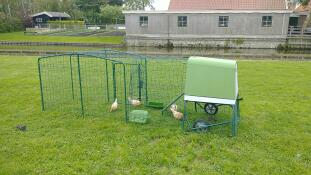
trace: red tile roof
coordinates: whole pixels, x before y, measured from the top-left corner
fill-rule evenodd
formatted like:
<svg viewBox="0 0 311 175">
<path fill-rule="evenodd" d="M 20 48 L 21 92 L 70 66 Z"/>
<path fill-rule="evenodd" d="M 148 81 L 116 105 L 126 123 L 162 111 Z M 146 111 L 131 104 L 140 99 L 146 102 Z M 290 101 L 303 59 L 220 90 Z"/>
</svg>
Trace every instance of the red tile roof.
<svg viewBox="0 0 311 175">
<path fill-rule="evenodd" d="M 285 10 L 286 8 L 286 0 L 171 0 L 170 2 L 169 9 L 170 11 L 191 10 Z"/>
</svg>

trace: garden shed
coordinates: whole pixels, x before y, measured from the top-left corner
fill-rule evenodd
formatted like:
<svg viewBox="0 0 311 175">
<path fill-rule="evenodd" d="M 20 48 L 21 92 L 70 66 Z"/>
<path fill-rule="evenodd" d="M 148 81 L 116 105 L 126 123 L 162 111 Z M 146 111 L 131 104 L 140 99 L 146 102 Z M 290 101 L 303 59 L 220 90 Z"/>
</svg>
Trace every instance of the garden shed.
<svg viewBox="0 0 311 175">
<path fill-rule="evenodd" d="M 71 18 L 72 17 L 68 14 L 64 12 L 42 12 L 38 13 L 31 15 L 31 17 L 35 25 L 39 25 L 46 24 L 48 21 L 53 20 L 67 20 Z"/>
</svg>

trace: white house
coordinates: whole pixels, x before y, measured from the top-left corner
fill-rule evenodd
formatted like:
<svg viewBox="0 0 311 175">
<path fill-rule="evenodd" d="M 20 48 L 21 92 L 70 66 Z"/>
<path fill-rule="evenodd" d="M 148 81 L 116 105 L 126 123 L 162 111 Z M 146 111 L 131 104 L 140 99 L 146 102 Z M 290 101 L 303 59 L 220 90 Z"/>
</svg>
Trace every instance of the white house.
<svg viewBox="0 0 311 175">
<path fill-rule="evenodd" d="M 160 46 L 189 47 L 227 47 L 250 48 L 274 48 L 286 41 L 289 23 L 289 18 L 292 11 L 288 9 L 287 0 L 193 0 L 171 0 L 168 11 L 124 11 L 126 26 L 126 41 L 129 46 Z"/>
</svg>

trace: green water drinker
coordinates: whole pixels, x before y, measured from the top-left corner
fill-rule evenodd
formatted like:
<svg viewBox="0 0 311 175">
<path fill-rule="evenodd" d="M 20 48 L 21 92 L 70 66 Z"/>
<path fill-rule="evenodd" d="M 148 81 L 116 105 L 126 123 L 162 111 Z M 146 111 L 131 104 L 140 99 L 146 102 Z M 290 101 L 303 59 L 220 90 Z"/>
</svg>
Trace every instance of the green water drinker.
<svg viewBox="0 0 311 175">
<path fill-rule="evenodd" d="M 129 117 L 129 121 L 135 123 L 139 123 L 143 124 L 148 122 L 149 117 L 149 113 L 147 111 L 141 110 L 134 110 L 130 112 Z"/>
</svg>

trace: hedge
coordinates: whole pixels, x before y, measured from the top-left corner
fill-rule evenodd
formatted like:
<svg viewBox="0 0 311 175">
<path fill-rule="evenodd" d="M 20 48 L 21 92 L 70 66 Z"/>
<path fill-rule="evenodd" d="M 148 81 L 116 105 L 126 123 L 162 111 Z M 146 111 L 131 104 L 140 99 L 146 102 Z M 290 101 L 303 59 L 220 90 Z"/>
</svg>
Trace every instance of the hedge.
<svg viewBox="0 0 311 175">
<path fill-rule="evenodd" d="M 0 19 L 0 33 L 10 32 L 17 31 L 22 31 L 23 29 L 23 25 L 21 20 L 17 18 L 11 18 L 7 19 Z"/>
</svg>

